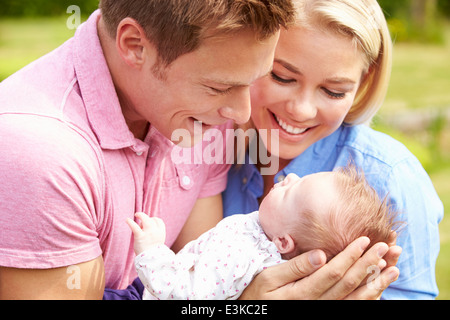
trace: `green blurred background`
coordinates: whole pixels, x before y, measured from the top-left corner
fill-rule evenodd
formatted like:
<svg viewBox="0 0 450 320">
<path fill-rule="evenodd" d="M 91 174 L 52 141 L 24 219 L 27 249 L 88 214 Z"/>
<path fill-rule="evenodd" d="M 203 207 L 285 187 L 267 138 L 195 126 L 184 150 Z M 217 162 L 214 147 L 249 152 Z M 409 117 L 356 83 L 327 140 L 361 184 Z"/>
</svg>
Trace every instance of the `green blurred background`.
<svg viewBox="0 0 450 320">
<path fill-rule="evenodd" d="M 377 129 L 387 133 L 404 143 L 419 159 L 430 175 L 444 205 L 446 214 L 450 212 L 450 0 L 378 0 L 386 14 L 395 44 L 393 75 L 386 103 L 375 119 L 373 126 Z M 71 5 L 79 6 L 83 22 L 98 6 L 98 0 L 64 0 L 60 1 L 38 0 L 2 0 L 0 4 L 0 81 L 34 60 L 57 47 L 74 34 L 67 23 L 73 17 L 71 12 L 67 13 L 67 8 Z M 438 260 L 436 273 L 440 294 L 437 299 L 450 299 L 450 219 L 445 218 L 440 226 L 441 236 L 441 252 Z"/>
</svg>

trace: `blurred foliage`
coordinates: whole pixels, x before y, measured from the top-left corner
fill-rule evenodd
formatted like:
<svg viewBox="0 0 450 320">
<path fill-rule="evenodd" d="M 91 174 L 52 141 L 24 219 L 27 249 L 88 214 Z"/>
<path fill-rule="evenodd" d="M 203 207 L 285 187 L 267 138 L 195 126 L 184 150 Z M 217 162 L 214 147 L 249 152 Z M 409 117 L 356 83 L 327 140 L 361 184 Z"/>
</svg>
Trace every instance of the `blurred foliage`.
<svg viewBox="0 0 450 320">
<path fill-rule="evenodd" d="M 97 9 L 98 7 L 99 0 L 60 0 L 56 1 L 42 0 L 2 0 L 0 6 L 0 17 L 24 17 L 47 16 L 54 16 L 66 14 L 67 8 L 71 5 L 75 5 L 79 6 L 83 15 L 88 15 Z"/>
<path fill-rule="evenodd" d="M 378 2 L 383 9 L 387 15 L 387 18 L 393 18 L 410 14 L 411 7 L 414 0 L 378 0 Z M 450 0 L 437 0 L 436 3 L 437 8 L 441 16 L 445 17 L 450 18 Z M 421 0 L 426 2 L 430 0 L 428 0 Z"/>
<path fill-rule="evenodd" d="M 45 16 L 60 15 L 65 13 L 67 7 L 71 5 L 78 5 L 82 10 L 82 12 L 92 13 L 98 6 L 99 0 L 60 0 L 56 1 L 42 0 L 2 0 L 0 6 L 0 16 Z M 390 18 L 395 18 L 401 15 L 407 15 L 412 4 L 416 0 L 377 0 Z M 450 17 L 450 0 L 436 0 L 438 11 L 439 9 L 440 14 L 446 17 Z M 421 0 L 424 1 L 431 1 L 429 0 Z"/>
<path fill-rule="evenodd" d="M 441 22 L 443 18 L 450 19 L 450 0 L 378 0 L 387 16 L 393 37 L 397 42 L 412 41 L 416 41 L 432 43 L 442 43 L 443 41 Z M 42 0 L 2 0 L 0 6 L 0 17 L 25 17 L 48 16 L 59 16 L 65 14 L 67 9 L 71 5 L 76 5 L 80 7 L 82 15 L 87 16 L 97 8 L 99 0 L 60 0 L 56 1 Z M 421 19 L 421 23 L 416 22 Z"/>
<path fill-rule="evenodd" d="M 378 0 L 384 11 L 393 37 L 396 42 L 418 42 L 442 44 L 445 41 L 443 31 L 443 22 L 450 19 L 450 0 L 444 0 Z"/>
</svg>

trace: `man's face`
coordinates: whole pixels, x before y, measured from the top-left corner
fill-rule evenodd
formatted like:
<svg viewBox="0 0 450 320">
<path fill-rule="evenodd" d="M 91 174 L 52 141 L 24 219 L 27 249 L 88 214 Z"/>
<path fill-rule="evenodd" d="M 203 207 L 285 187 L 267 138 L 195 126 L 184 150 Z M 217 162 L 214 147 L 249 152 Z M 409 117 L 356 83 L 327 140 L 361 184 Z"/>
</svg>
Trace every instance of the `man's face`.
<svg viewBox="0 0 450 320">
<path fill-rule="evenodd" d="M 133 100 L 134 111 L 141 117 L 146 120 L 166 137 L 170 140 L 174 131 L 178 129 L 187 130 L 192 138 L 190 142 L 183 142 L 182 147 L 191 147 L 194 143 L 194 122 L 203 122 L 202 133 L 213 126 L 219 125 L 231 120 L 239 124 L 247 122 L 250 116 L 250 86 L 257 79 L 268 74 L 272 68 L 274 53 L 279 34 L 263 41 L 257 41 L 253 33 L 245 31 L 235 35 L 217 39 L 208 39 L 195 51 L 181 56 L 163 71 L 163 77 L 158 77 L 151 69 L 155 66 L 148 63 L 143 69 L 142 76 L 136 84 Z"/>
</svg>

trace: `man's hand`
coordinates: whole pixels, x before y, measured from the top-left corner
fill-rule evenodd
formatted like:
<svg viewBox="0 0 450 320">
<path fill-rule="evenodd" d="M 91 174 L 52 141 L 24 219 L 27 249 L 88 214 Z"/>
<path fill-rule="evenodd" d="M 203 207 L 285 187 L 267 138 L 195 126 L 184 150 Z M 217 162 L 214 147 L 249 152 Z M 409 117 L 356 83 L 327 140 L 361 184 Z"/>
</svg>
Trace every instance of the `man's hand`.
<svg viewBox="0 0 450 320">
<path fill-rule="evenodd" d="M 378 299 L 386 288 L 398 278 L 399 272 L 394 266 L 401 252 L 397 246 L 390 247 L 384 243 L 376 244 L 363 255 L 370 241 L 365 236 L 356 240 L 337 256 L 327 263 L 325 255 L 321 250 L 315 250 L 301 255 L 283 264 L 269 268 L 258 275 L 244 292 L 240 299 L 283 299 L 288 300 L 303 299 L 307 300 L 324 299 Z M 372 270 L 371 267 L 379 268 L 380 272 L 370 283 L 364 281 L 368 275 L 368 270 Z M 389 256 L 389 262 L 384 261 L 383 256 Z"/>
<path fill-rule="evenodd" d="M 141 221 L 142 227 L 131 219 L 127 219 L 127 223 L 131 229 L 134 235 L 134 249 L 136 254 L 138 255 L 153 245 L 158 244 L 164 244 L 166 236 L 166 231 L 164 222 L 158 218 L 152 218 L 144 213 L 136 213 L 136 217 Z"/>
</svg>

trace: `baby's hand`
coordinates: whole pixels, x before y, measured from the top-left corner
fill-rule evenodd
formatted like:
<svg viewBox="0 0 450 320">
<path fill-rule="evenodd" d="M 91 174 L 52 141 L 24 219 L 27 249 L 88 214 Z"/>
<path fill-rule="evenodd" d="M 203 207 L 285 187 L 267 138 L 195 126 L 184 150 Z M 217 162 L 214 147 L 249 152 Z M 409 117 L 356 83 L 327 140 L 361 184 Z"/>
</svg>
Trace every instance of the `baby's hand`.
<svg viewBox="0 0 450 320">
<path fill-rule="evenodd" d="M 162 219 L 156 218 L 150 218 L 147 214 L 143 213 L 136 213 L 135 216 L 140 219 L 142 224 L 142 228 L 134 221 L 131 219 L 127 219 L 127 223 L 131 229 L 134 235 L 134 249 L 136 254 L 138 255 L 153 245 L 158 244 L 164 244 L 166 235 L 165 225 Z"/>
</svg>

